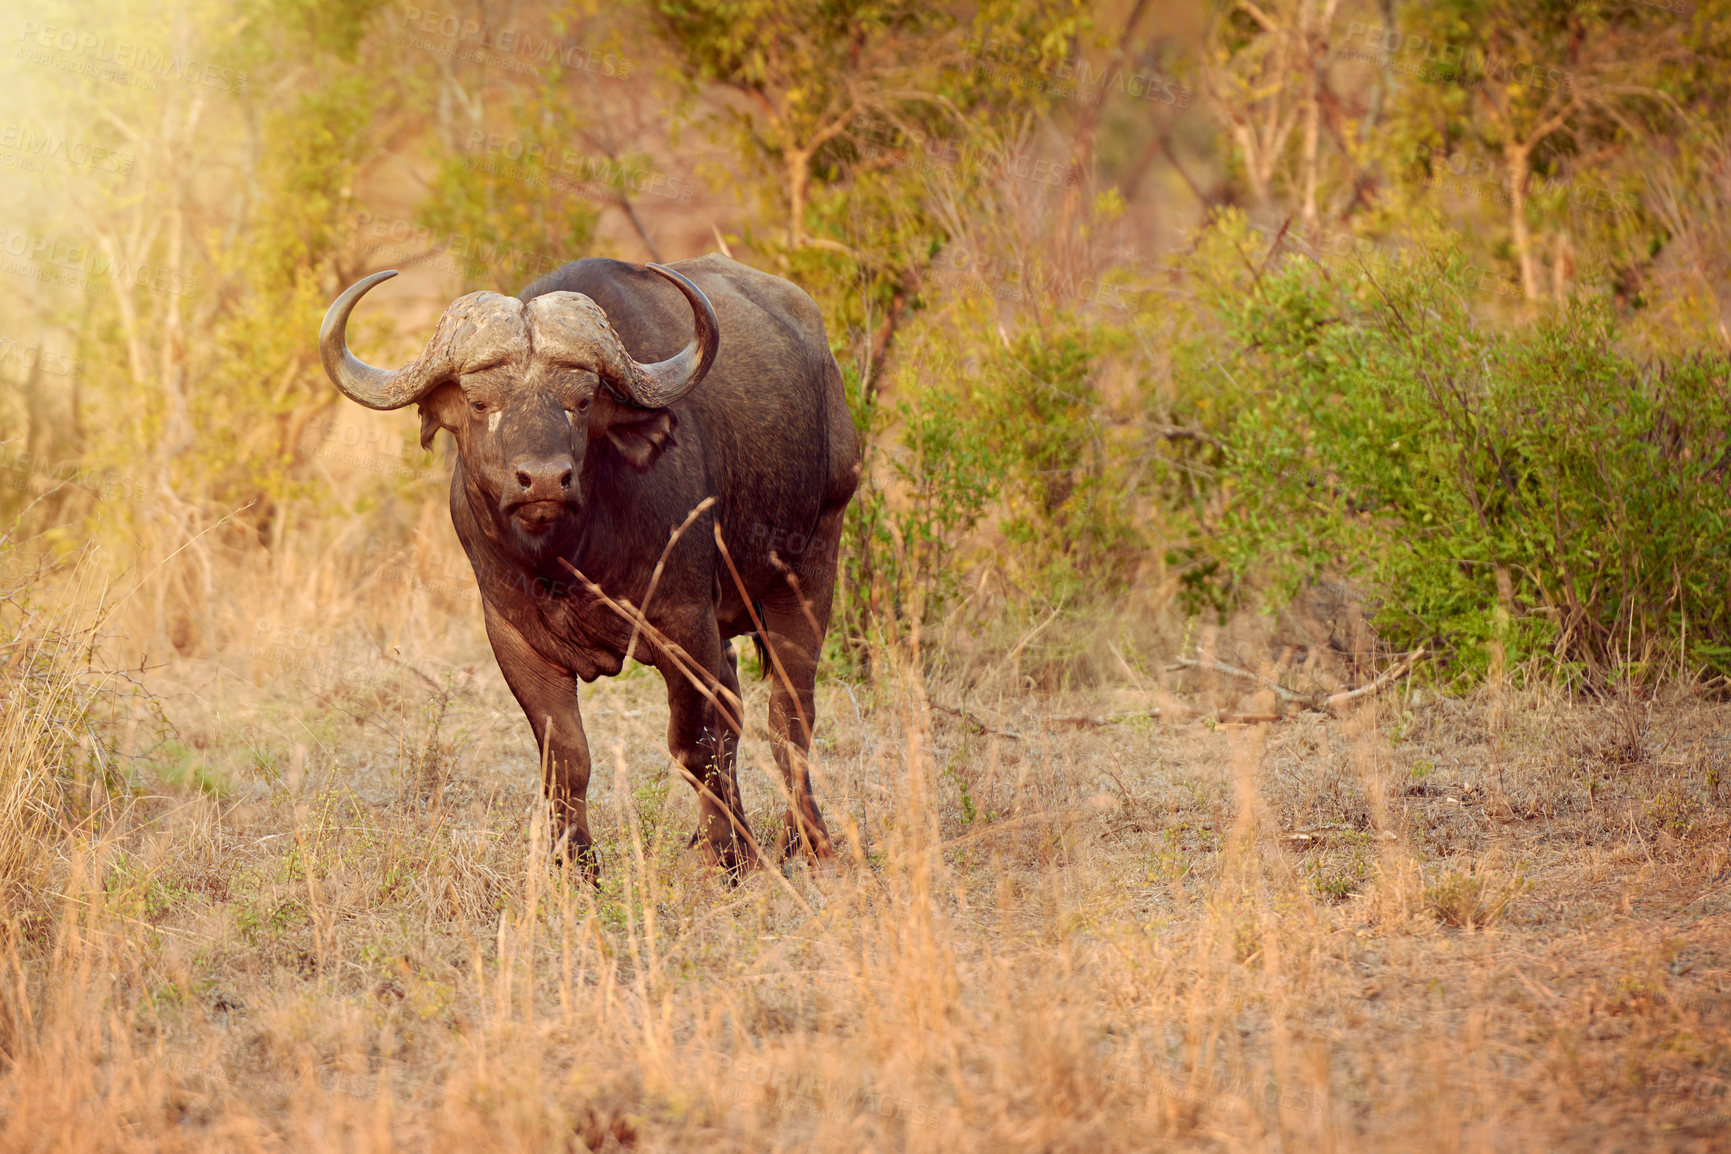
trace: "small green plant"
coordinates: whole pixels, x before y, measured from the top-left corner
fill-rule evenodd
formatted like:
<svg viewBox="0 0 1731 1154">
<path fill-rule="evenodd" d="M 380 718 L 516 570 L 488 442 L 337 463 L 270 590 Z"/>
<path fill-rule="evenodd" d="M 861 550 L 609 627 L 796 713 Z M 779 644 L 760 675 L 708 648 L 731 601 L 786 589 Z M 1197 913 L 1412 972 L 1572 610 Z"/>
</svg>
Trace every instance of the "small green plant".
<svg viewBox="0 0 1731 1154">
<path fill-rule="evenodd" d="M 1671 782 L 1646 802 L 1643 808 L 1643 822 L 1650 828 L 1658 829 L 1679 838 L 1686 836 L 1694 827 L 1696 817 L 1701 808 L 1700 800 L 1678 782 Z"/>
<path fill-rule="evenodd" d="M 970 791 L 968 779 L 958 770 L 957 762 L 965 753 L 965 749 L 948 763 L 943 771 L 943 776 L 954 783 L 957 789 L 963 824 L 970 825 L 976 820 L 978 813 Z"/>
<path fill-rule="evenodd" d="M 309 923 L 310 919 L 304 907 L 297 901 L 291 899 L 269 908 L 249 904 L 241 906 L 236 915 L 236 925 L 249 945 L 256 947 L 270 941 L 278 940 Z"/>
<path fill-rule="evenodd" d="M 1371 873 L 1371 859 L 1360 846 L 1343 859 L 1336 856 L 1333 860 L 1325 859 L 1317 862 L 1311 875 L 1311 887 L 1318 897 L 1326 901 L 1336 903 L 1346 900 L 1361 889 Z"/>
<path fill-rule="evenodd" d="M 1659 1002 L 1664 993 L 1662 983 L 1650 975 L 1626 973 L 1618 977 L 1606 1008 L 1613 1014 L 1627 1013 L 1642 1014 L 1650 1012 Z"/>
<path fill-rule="evenodd" d="M 1398 749 L 1404 740 L 1415 719 L 1414 714 L 1409 710 L 1403 710 L 1401 714 L 1389 723 L 1387 729 L 1387 738 L 1390 749 Z"/>
<path fill-rule="evenodd" d="M 1503 885 L 1479 875 L 1449 872 L 1424 889 L 1426 904 L 1439 920 L 1448 925 L 1464 928 L 1472 928 L 1490 925 L 1504 917 L 1513 899 L 1522 887 L 1518 881 Z"/>
<path fill-rule="evenodd" d="M 438 795 L 465 739 L 465 735 L 446 736 L 444 728 L 455 690 L 451 677 L 447 675 L 443 683 L 423 704 L 421 733 L 418 740 L 410 738 L 406 729 L 400 738 L 399 797 L 404 804 L 424 804 Z"/>
<path fill-rule="evenodd" d="M 152 765 L 158 779 L 165 785 L 195 790 L 217 798 L 227 797 L 231 791 L 229 785 L 209 762 L 202 751 L 190 748 L 178 741 L 168 741 L 158 748 L 147 763 Z"/>
<path fill-rule="evenodd" d="M 882 568 L 899 576 L 895 589 L 896 601 L 929 617 L 940 610 L 958 589 L 963 571 L 954 563 L 956 545 L 977 526 L 998 494 L 1003 464 L 999 441 L 966 396 L 951 388 L 926 388 L 915 401 L 902 401 L 897 407 L 900 447 L 888 457 L 889 473 L 902 497 L 886 515 L 886 528 L 890 536 Z"/>
<path fill-rule="evenodd" d="M 1235 962 L 1245 965 L 1250 965 L 1263 954 L 1262 934 L 1258 926 L 1253 923 L 1239 923 L 1234 929 L 1233 942 L 1233 954 Z"/>
<path fill-rule="evenodd" d="M 1344 874 L 1319 874 L 1312 879 L 1314 889 L 1320 897 L 1333 902 L 1343 901 L 1357 891 L 1360 881 Z"/>
<path fill-rule="evenodd" d="M 1155 853 L 1151 860 L 1147 876 L 1150 882 L 1160 882 L 1175 883 L 1183 880 L 1194 868 L 1193 855 L 1183 846 L 1183 828 L 1168 827 L 1163 833 L 1164 846 Z"/>
<path fill-rule="evenodd" d="M 655 831 L 662 821 L 673 781 L 672 774 L 663 773 L 642 778 L 632 789 L 632 799 L 638 822 L 640 834 L 647 852 L 654 843 Z"/>
</svg>

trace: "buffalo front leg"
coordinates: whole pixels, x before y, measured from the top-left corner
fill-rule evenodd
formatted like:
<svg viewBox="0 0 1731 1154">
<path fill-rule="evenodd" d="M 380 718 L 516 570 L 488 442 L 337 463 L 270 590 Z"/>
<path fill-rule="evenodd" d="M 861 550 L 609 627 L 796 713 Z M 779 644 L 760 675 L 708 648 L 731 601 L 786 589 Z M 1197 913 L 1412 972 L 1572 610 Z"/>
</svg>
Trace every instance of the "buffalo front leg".
<svg viewBox="0 0 1731 1154">
<path fill-rule="evenodd" d="M 578 706 L 576 675 L 538 654 L 518 630 L 489 606 L 485 613 L 486 629 L 501 672 L 529 721 L 535 735 L 543 769 L 542 789 L 549 804 L 554 855 L 573 864 L 593 881 L 599 877 L 599 862 L 587 822 L 586 794 L 591 768 L 590 754 Z"/>
<path fill-rule="evenodd" d="M 826 598 L 819 606 L 764 605 L 764 622 L 771 659 L 770 677 L 772 685 L 768 716 L 773 755 L 787 788 L 789 805 L 781 846 L 784 857 L 801 850 L 820 860 L 833 857 L 831 839 L 812 790 L 809 768 L 809 753 L 815 721 L 815 680 L 828 606 Z"/>
<path fill-rule="evenodd" d="M 756 862 L 736 774 L 736 753 L 739 734 L 739 689 L 734 663 L 712 622 L 699 639 L 681 646 L 698 669 L 690 670 L 704 686 L 699 689 L 676 662 L 667 661 L 660 667 L 667 686 L 669 705 L 669 749 L 698 795 L 699 822 L 690 843 L 701 848 L 710 861 L 726 870 L 735 881 Z"/>
</svg>

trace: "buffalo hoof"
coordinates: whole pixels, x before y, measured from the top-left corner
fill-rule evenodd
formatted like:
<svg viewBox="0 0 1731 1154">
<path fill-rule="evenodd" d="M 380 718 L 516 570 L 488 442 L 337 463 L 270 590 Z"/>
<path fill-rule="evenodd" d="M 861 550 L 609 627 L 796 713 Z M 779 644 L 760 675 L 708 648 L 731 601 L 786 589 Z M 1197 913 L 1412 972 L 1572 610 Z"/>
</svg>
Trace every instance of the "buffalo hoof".
<svg viewBox="0 0 1731 1154">
<path fill-rule="evenodd" d="M 558 868 L 569 866 L 595 886 L 599 888 L 600 866 L 599 855 L 587 831 L 575 826 L 571 826 L 554 835 L 552 843 L 552 862 Z"/>
<path fill-rule="evenodd" d="M 708 863 L 724 872 L 730 885 L 738 885 L 748 871 L 756 865 L 755 857 L 751 852 L 749 845 L 736 835 L 713 837 L 701 826 L 693 833 L 689 845 L 698 849 Z"/>
<path fill-rule="evenodd" d="M 794 817 L 789 815 L 784 822 L 778 841 L 778 848 L 784 861 L 803 854 L 815 863 L 819 863 L 832 860 L 835 855 L 826 829 L 820 824 L 814 829 L 809 826 L 802 830 Z"/>
</svg>

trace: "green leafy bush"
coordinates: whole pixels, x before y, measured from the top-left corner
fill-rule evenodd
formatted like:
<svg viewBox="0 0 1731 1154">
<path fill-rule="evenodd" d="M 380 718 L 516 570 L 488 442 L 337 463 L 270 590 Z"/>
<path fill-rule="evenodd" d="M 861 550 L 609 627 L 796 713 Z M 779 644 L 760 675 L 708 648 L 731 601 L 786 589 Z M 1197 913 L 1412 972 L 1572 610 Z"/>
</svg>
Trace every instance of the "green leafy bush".
<svg viewBox="0 0 1731 1154">
<path fill-rule="evenodd" d="M 1120 338 L 1114 330 L 1067 317 L 995 347 L 982 334 L 961 342 L 934 340 L 909 359 L 894 400 L 879 413 L 877 458 L 851 513 L 849 582 L 881 580 L 880 609 L 898 620 L 911 613 L 929 621 L 950 606 L 969 565 L 988 560 L 1014 584 L 1053 602 L 1122 585 L 1147 542 L 1136 522 L 1132 488 L 1123 477 L 1131 456 L 1110 442 L 1112 420 L 1095 384 L 1103 360 Z"/>
<path fill-rule="evenodd" d="M 1204 306 L 1235 344 L 1226 376 L 1239 386 L 1225 424 L 1227 506 L 1215 547 L 1236 577 L 1255 575 L 1276 595 L 1325 576 L 1353 578 L 1380 598 L 1374 622 L 1390 646 L 1440 649 L 1453 673 L 1471 681 L 1498 660 L 1597 684 L 1643 662 L 1681 658 L 1690 670 L 1731 671 L 1731 498 L 1731 363 L 1719 354 L 1641 365 L 1619 346 L 1613 315 L 1600 303 L 1578 303 L 1518 329 L 1494 329 L 1472 313 L 1471 267 L 1452 249 L 1399 254 L 1342 269 L 1306 259 L 1239 261 L 1242 276 L 1211 278 Z M 1219 388 L 1215 375 L 1190 387 Z"/>
<path fill-rule="evenodd" d="M 1144 542 L 1137 531 L 1132 489 L 1125 476 L 1133 466 L 1132 454 L 1112 439 L 1112 424 L 1097 383 L 1103 364 L 1123 341 L 1110 326 L 1089 326 L 1072 317 L 1056 317 L 1045 327 L 1027 330 L 989 361 L 981 408 L 987 421 L 997 430 L 1005 495 L 1002 526 L 1006 537 L 1019 549 L 1018 565 L 1026 582 L 1055 598 L 1120 587 Z"/>
</svg>

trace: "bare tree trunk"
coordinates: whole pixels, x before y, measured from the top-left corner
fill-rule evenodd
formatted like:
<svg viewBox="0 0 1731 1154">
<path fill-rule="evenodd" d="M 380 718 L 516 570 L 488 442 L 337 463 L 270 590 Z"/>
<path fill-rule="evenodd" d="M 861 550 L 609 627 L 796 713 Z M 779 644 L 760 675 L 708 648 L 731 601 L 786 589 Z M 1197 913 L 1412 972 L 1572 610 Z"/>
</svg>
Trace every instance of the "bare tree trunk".
<svg viewBox="0 0 1731 1154">
<path fill-rule="evenodd" d="M 662 257 L 658 247 L 648 231 L 628 194 L 620 191 L 617 201 L 617 205 L 625 215 L 647 250 L 653 262 L 662 263 Z"/>
<path fill-rule="evenodd" d="M 185 348 L 182 300 L 188 278 L 185 267 L 185 238 L 188 191 L 186 177 L 203 105 L 203 92 L 199 91 L 186 111 L 179 142 L 165 141 L 170 180 L 170 205 L 167 219 L 166 302 L 162 326 L 159 378 L 164 407 L 164 429 L 159 451 L 159 484 L 167 489 L 169 463 L 191 446 L 193 436 L 185 383 Z"/>
<path fill-rule="evenodd" d="M 1119 35 L 1113 52 L 1105 65 L 1101 88 L 1095 99 L 1082 98 L 1081 108 L 1072 132 L 1072 142 L 1059 224 L 1055 236 L 1069 238 L 1076 236 L 1074 224 L 1089 191 L 1084 186 L 1084 177 L 1092 173 L 1099 123 L 1112 80 L 1120 75 L 1127 64 L 1131 39 L 1150 1 L 1136 0 Z"/>
<path fill-rule="evenodd" d="M 148 384 L 148 373 L 136 301 L 120 282 L 124 270 L 130 263 L 113 233 L 106 228 L 98 226 L 95 231 L 96 239 L 106 258 L 110 277 L 115 279 L 115 299 L 127 352 L 128 370 L 134 384 L 142 388 Z"/>
<path fill-rule="evenodd" d="M 24 385 L 26 412 L 25 468 L 28 491 L 34 491 L 37 478 L 43 473 L 49 440 L 48 419 L 41 384 L 41 370 L 43 338 L 39 336 L 37 349 Z"/>
<path fill-rule="evenodd" d="M 190 447 L 192 440 L 191 424 L 185 389 L 185 344 L 180 291 L 185 282 L 184 265 L 185 191 L 183 182 L 177 175 L 173 180 L 168 218 L 166 262 L 168 275 L 164 279 L 168 287 L 163 319 L 159 366 L 159 379 L 164 409 L 163 435 L 159 444 L 159 469 L 165 486 L 169 463 Z"/>
<path fill-rule="evenodd" d="M 1260 146 L 1255 131 L 1247 125 L 1233 124 L 1232 130 L 1239 143 L 1244 156 L 1246 178 L 1250 186 L 1252 201 L 1258 210 L 1266 209 L 1271 199 L 1271 174 L 1269 166 L 1264 163 L 1263 150 Z"/>
<path fill-rule="evenodd" d="M 1510 184 L 1510 207 L 1511 241 L 1514 247 L 1520 271 L 1523 293 L 1527 300 L 1534 301 L 1541 295 L 1526 218 L 1526 187 L 1529 170 L 1530 151 L 1527 145 L 1508 143 L 1504 149 L 1505 161 Z"/>
<path fill-rule="evenodd" d="M 1573 250 L 1566 233 L 1557 233 L 1552 266 L 1552 288 L 1555 301 L 1560 305 L 1566 303 L 1569 293 L 1569 287 L 1575 275 L 1575 264 Z"/>
<path fill-rule="evenodd" d="M 1301 213 L 1301 222 L 1308 239 L 1314 239 L 1319 235 L 1319 222 L 1317 206 L 1317 192 L 1319 157 L 1319 119 L 1320 103 L 1319 96 L 1320 78 L 1314 55 L 1311 62 L 1306 100 L 1303 145 L 1303 199 Z"/>
<path fill-rule="evenodd" d="M 786 152 L 786 172 L 788 184 L 789 203 L 788 245 L 790 250 L 802 247 L 805 241 L 803 219 L 808 191 L 810 150 L 790 148 Z"/>
</svg>

